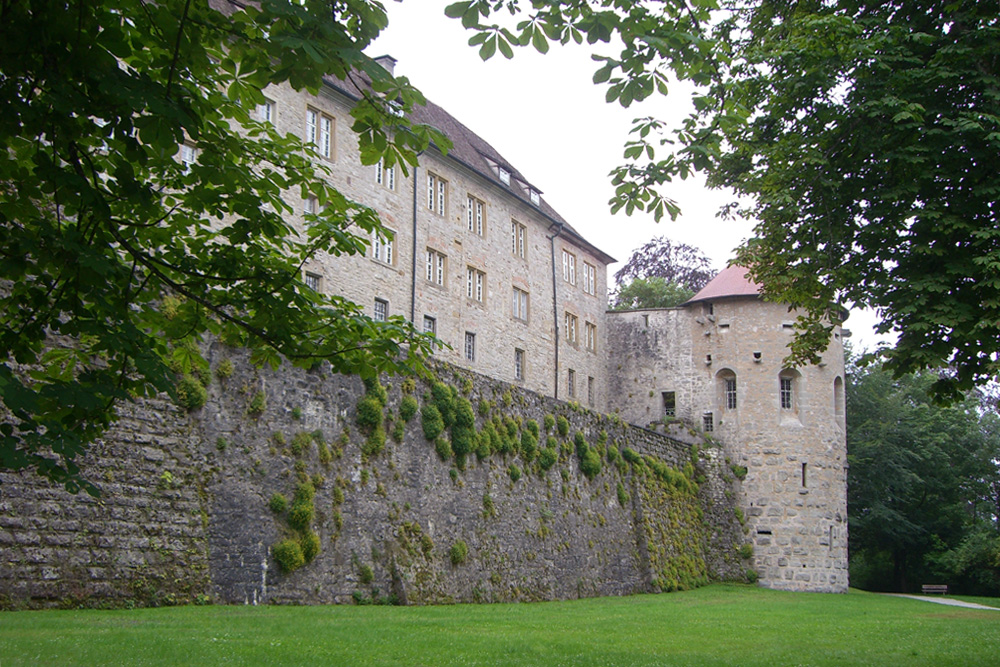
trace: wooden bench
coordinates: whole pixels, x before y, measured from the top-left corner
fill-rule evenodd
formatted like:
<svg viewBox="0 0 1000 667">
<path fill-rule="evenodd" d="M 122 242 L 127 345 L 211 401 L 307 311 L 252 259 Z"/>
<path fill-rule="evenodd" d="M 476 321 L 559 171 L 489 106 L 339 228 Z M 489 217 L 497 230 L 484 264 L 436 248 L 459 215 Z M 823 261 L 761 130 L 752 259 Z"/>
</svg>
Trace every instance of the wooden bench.
<svg viewBox="0 0 1000 667">
<path fill-rule="evenodd" d="M 922 587 L 922 592 L 925 594 L 940 594 L 945 595 L 948 591 L 948 585 L 934 584 L 923 584 Z"/>
</svg>

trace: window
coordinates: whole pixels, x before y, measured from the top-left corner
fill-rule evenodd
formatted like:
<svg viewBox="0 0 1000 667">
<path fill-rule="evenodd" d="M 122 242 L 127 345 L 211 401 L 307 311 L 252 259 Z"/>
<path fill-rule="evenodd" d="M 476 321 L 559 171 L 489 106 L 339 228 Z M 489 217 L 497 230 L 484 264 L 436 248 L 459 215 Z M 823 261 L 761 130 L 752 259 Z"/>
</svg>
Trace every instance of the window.
<svg viewBox="0 0 1000 667">
<path fill-rule="evenodd" d="M 445 255 L 435 250 L 428 248 L 426 255 L 426 279 L 430 282 L 439 286 L 443 286 L 445 279 Z"/>
<path fill-rule="evenodd" d="M 576 256 L 564 250 L 562 252 L 563 274 L 564 280 L 574 285 L 576 284 Z"/>
<path fill-rule="evenodd" d="M 571 345 L 577 346 L 578 340 L 578 317 L 566 311 L 564 321 L 564 332 L 567 342 Z"/>
<path fill-rule="evenodd" d="M 437 175 L 429 172 L 427 179 L 427 206 L 433 212 L 439 215 L 445 215 L 447 182 Z"/>
<path fill-rule="evenodd" d="M 265 101 L 256 107 L 256 111 L 257 119 L 262 122 L 274 123 L 275 117 L 275 102 L 269 99 L 265 98 Z"/>
<path fill-rule="evenodd" d="M 584 261 L 583 272 L 584 290 L 587 294 L 596 295 L 596 267 Z"/>
<path fill-rule="evenodd" d="M 429 333 L 435 335 L 437 334 L 436 323 L 436 319 L 431 316 L 425 315 L 423 319 L 423 329 L 424 333 Z"/>
<path fill-rule="evenodd" d="M 467 297 L 476 301 L 482 303 L 484 299 L 485 273 L 472 267 L 467 267 Z"/>
<path fill-rule="evenodd" d="M 387 167 L 384 165 L 383 160 L 380 159 L 376 165 L 376 182 L 391 190 L 395 190 L 395 165 Z"/>
<path fill-rule="evenodd" d="M 676 394 L 672 390 L 667 392 L 662 392 L 663 417 L 667 418 L 676 418 Z"/>
<path fill-rule="evenodd" d="M 520 349 L 515 349 L 515 379 L 520 380 L 524 380 L 525 374 L 525 351 Z"/>
<path fill-rule="evenodd" d="M 384 321 L 387 319 L 388 311 L 388 302 L 376 297 L 374 307 L 374 319 L 378 321 Z"/>
<path fill-rule="evenodd" d="M 183 166 L 183 173 L 189 173 L 192 165 L 196 162 L 198 154 L 198 149 L 189 144 L 185 143 L 180 146 L 180 160 Z"/>
<path fill-rule="evenodd" d="M 540 205 L 540 194 L 537 190 L 531 189 L 529 192 L 530 199 L 533 204 L 537 206 Z"/>
<path fill-rule="evenodd" d="M 792 388 L 793 382 L 791 377 L 781 376 L 779 379 L 779 392 L 781 408 L 787 410 L 792 409 L 793 405 L 793 390 Z"/>
<path fill-rule="evenodd" d="M 735 410 L 737 407 L 737 376 L 731 369 L 722 369 L 716 374 L 719 391 L 719 400 L 718 405 L 725 410 Z"/>
<path fill-rule="evenodd" d="M 470 332 L 466 332 L 465 337 L 465 358 L 470 361 L 475 361 L 476 347 L 476 335 Z"/>
<path fill-rule="evenodd" d="M 807 463 L 803 462 L 801 465 L 801 484 L 802 488 L 807 488 Z"/>
<path fill-rule="evenodd" d="M 467 201 L 467 215 L 468 231 L 472 232 L 480 236 L 484 236 L 485 210 L 485 203 L 474 197 L 469 195 Z"/>
<path fill-rule="evenodd" d="M 321 276 L 313 273 L 306 272 L 304 278 L 304 282 L 307 287 L 315 292 L 319 292 L 321 287 Z"/>
<path fill-rule="evenodd" d="M 797 370 L 793 369 L 784 369 L 779 374 L 779 404 L 783 420 L 790 418 L 793 420 L 798 420 L 797 410 L 799 397 L 797 396 L 799 390 L 798 383 L 801 376 Z"/>
<path fill-rule="evenodd" d="M 575 398 L 576 394 L 576 375 L 574 369 L 568 369 L 567 374 L 567 396 L 570 398 Z"/>
<path fill-rule="evenodd" d="M 303 209 L 305 214 L 315 215 L 318 211 L 318 199 L 315 197 L 307 197 L 303 203 Z"/>
<path fill-rule="evenodd" d="M 511 225 L 511 237 L 512 247 L 511 245 L 512 254 L 516 257 L 525 258 L 525 245 L 526 227 L 516 221 L 512 220 Z"/>
<path fill-rule="evenodd" d="M 585 325 L 586 345 L 586 349 L 591 352 L 596 352 L 597 334 L 597 327 L 595 323 L 586 322 Z"/>
<path fill-rule="evenodd" d="M 595 381 L 593 377 L 588 377 L 587 387 L 588 395 L 588 405 L 592 407 L 594 403 Z"/>
<path fill-rule="evenodd" d="M 528 320 L 528 293 L 514 286 L 512 300 L 512 316 L 516 319 L 524 321 Z"/>
<path fill-rule="evenodd" d="M 843 379 L 839 376 L 834 379 L 834 413 L 838 423 L 842 423 L 844 415 L 844 386 Z"/>
<path fill-rule="evenodd" d="M 384 238 L 377 232 L 373 232 L 373 239 L 372 243 L 373 257 L 376 261 L 391 265 L 394 263 L 393 232 L 390 230 L 385 230 L 388 238 Z"/>
<path fill-rule="evenodd" d="M 705 412 L 703 415 L 703 431 L 707 433 L 714 431 L 714 422 L 713 413 L 709 412 Z"/>
<path fill-rule="evenodd" d="M 316 148 L 319 154 L 324 158 L 331 159 L 333 155 L 333 118 L 312 108 L 307 108 L 306 121 L 306 141 L 313 144 Z"/>
<path fill-rule="evenodd" d="M 510 185 L 511 177 L 511 172 L 507 169 L 503 167 L 498 167 L 498 173 L 500 181 L 506 185 Z"/>
</svg>

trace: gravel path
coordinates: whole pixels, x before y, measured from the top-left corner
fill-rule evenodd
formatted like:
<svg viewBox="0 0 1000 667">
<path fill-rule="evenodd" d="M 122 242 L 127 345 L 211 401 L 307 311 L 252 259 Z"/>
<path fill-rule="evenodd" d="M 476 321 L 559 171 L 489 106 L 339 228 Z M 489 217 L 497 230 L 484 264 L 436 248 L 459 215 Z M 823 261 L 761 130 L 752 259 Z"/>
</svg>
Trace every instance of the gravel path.
<svg viewBox="0 0 1000 667">
<path fill-rule="evenodd" d="M 899 594 L 894 594 L 888 593 L 885 595 L 907 598 L 945 605 L 974 609 L 1000 611 L 1000 608 L 988 606 L 970 602 L 963 601 L 945 597 L 934 597 L 921 595 Z"/>
</svg>

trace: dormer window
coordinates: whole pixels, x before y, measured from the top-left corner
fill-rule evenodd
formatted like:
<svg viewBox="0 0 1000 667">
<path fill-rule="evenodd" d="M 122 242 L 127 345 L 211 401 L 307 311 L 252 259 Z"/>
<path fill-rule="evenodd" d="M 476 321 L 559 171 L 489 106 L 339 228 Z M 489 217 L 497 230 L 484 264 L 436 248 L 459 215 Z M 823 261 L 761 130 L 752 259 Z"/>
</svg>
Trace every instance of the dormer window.
<svg viewBox="0 0 1000 667">
<path fill-rule="evenodd" d="M 511 181 L 511 172 L 502 166 L 498 167 L 498 171 L 499 179 L 506 185 L 510 185 Z"/>
<path fill-rule="evenodd" d="M 529 196 L 532 203 L 537 206 L 540 205 L 540 193 L 533 189 L 529 191 Z"/>
</svg>

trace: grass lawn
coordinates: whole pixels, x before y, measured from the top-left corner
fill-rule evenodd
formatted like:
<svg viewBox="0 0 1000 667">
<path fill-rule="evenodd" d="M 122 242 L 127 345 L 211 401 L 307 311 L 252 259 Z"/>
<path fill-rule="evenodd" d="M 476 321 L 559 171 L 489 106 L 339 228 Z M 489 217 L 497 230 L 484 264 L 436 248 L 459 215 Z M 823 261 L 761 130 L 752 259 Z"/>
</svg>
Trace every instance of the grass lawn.
<svg viewBox="0 0 1000 667">
<path fill-rule="evenodd" d="M 854 591 L 846 595 L 793 594 L 735 585 L 717 585 L 681 593 L 529 604 L 465 605 L 430 607 L 260 607 L 210 606 L 117 611 L 0 612 L 0 665 L 87 665 L 110 664 L 175 665 L 253 664 L 270 665 L 770 665 L 995 665 L 1000 664 L 1000 612 L 964 609 Z"/>
</svg>

